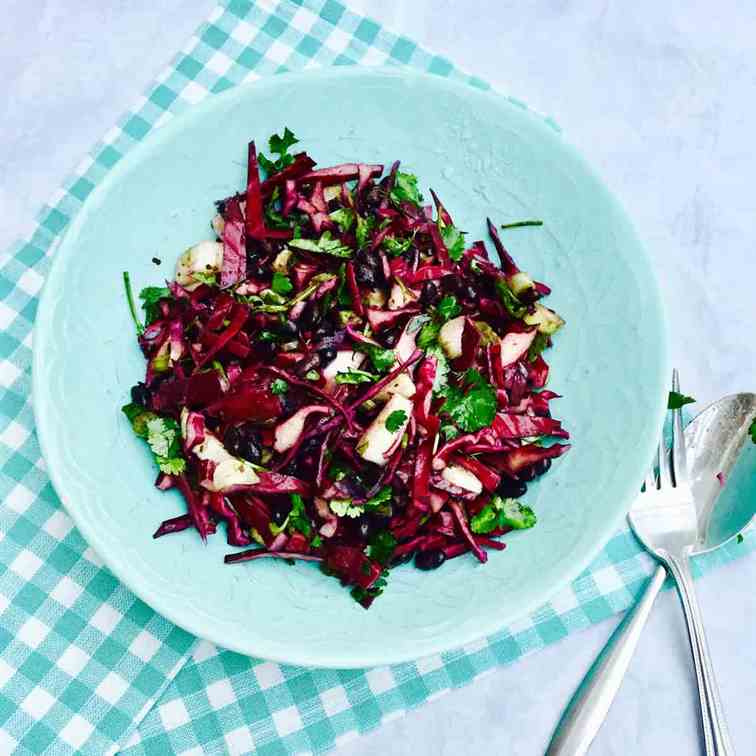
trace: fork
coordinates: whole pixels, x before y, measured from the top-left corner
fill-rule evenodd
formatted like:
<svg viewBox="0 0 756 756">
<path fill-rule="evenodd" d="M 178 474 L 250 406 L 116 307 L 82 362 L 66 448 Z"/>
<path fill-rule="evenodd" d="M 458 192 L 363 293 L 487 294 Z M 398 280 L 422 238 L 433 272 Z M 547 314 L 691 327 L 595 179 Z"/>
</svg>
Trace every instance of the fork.
<svg viewBox="0 0 756 756">
<path fill-rule="evenodd" d="M 662 438 L 658 445 L 656 460 L 647 474 L 641 491 L 628 516 L 633 531 L 659 563 L 641 599 L 618 626 L 567 707 L 548 748 L 545 756 L 581 756 L 586 753 L 605 718 L 630 662 L 651 609 L 669 571 L 676 581 L 686 621 L 699 691 L 706 756 L 733 756 L 734 752 L 727 732 L 699 609 L 692 586 L 692 578 L 688 556 L 698 537 L 697 517 L 689 481 L 681 409 L 672 410 L 672 463 Z M 677 370 L 673 371 L 672 390 L 679 393 L 679 376 Z M 658 465 L 658 478 L 653 470 Z"/>
</svg>

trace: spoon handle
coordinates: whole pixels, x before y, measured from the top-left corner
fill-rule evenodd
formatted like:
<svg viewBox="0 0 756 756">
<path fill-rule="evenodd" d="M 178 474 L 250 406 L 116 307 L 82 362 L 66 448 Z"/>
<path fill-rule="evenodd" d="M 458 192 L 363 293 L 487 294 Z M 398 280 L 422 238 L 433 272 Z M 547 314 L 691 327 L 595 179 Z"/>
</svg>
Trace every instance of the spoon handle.
<svg viewBox="0 0 756 756">
<path fill-rule="evenodd" d="M 693 579 L 688 558 L 684 556 L 680 558 L 670 557 L 665 561 L 675 579 L 683 608 L 692 651 L 701 700 L 704 735 L 707 753 L 713 756 L 736 756 L 730 739 L 712 663 L 699 605 L 693 586 Z"/>
<path fill-rule="evenodd" d="M 584 756 L 603 723 L 620 686 L 654 602 L 662 586 L 667 573 L 665 568 L 660 564 L 649 582 L 641 599 L 627 614 L 614 632 L 583 680 L 566 709 L 552 737 L 546 756 Z"/>
</svg>

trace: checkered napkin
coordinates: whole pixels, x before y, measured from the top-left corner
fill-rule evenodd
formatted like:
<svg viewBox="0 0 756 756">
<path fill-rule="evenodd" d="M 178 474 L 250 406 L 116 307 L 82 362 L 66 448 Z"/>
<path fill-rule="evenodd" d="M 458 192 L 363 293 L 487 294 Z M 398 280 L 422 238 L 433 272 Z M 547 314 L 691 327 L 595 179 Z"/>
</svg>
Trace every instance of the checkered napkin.
<svg viewBox="0 0 756 756">
<path fill-rule="evenodd" d="M 149 91 L 90 154 L 43 211 L 31 236 L 0 260 L 0 554 L 0 753 L 98 754 L 247 753 L 276 754 L 322 752 L 492 668 L 510 662 L 627 607 L 640 591 L 652 565 L 627 531 L 617 534 L 587 571 L 545 607 L 516 624 L 465 648 L 411 663 L 365 671 L 330 671 L 290 667 L 241 656 L 199 641 L 160 617 L 113 578 L 74 528 L 51 487 L 35 435 L 30 400 L 31 331 L 39 293 L 59 236 L 97 183 L 123 155 L 152 130 L 212 93 L 277 72 L 323 65 L 403 64 L 486 88 L 486 83 L 457 71 L 451 63 L 351 12 L 334 0 L 262 1 L 255 3 L 234 0 L 218 6 Z M 702 571 L 754 549 L 754 537 L 696 562 Z"/>
</svg>

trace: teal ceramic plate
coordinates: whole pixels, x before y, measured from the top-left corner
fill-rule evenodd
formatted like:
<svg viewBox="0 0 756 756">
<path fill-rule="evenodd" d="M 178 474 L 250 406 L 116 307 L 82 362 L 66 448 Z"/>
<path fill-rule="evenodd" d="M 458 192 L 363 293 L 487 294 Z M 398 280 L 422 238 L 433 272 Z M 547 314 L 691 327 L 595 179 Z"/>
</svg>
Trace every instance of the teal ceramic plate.
<svg viewBox="0 0 756 756">
<path fill-rule="evenodd" d="M 667 372 L 662 308 L 652 266 L 623 210 L 586 163 L 548 122 L 503 97 L 405 70 L 338 69 L 275 77 L 222 94 L 163 127 L 121 161 L 91 195 L 58 248 L 39 309 L 34 340 L 34 396 L 38 433 L 56 490 L 84 536 L 117 577 L 156 610 L 193 633 L 240 652 L 279 661 L 325 667 L 360 667 L 403 661 L 458 646 L 491 633 L 541 604 L 585 567 L 620 524 L 651 456 L 662 414 Z M 549 303 L 568 320 L 549 355 L 552 388 L 564 396 L 555 406 L 572 434 L 573 448 L 526 497 L 540 518 L 536 529 L 508 537 L 506 551 L 492 553 L 487 565 L 462 557 L 429 574 L 408 565 L 393 571 L 387 591 L 367 612 L 352 601 L 348 592 L 309 564 L 289 565 L 271 562 L 225 567 L 221 557 L 230 550 L 219 534 L 204 547 L 193 531 L 152 541 L 157 523 L 184 510 L 178 494 L 154 490 L 155 469 L 143 444 L 134 438 L 119 408 L 144 369 L 122 291 L 121 272 L 129 269 L 136 289 L 171 275 L 175 259 L 189 244 L 208 237 L 213 201 L 244 186 L 246 143 L 252 137 L 260 143 L 287 124 L 321 165 L 350 160 L 390 163 L 396 158 L 438 192 L 469 239 L 483 238 L 486 215 L 502 222 L 539 217 L 546 225 L 509 232 L 504 239 L 521 267 L 554 287 Z M 155 256 L 164 261 L 159 269 L 150 260 Z"/>
</svg>

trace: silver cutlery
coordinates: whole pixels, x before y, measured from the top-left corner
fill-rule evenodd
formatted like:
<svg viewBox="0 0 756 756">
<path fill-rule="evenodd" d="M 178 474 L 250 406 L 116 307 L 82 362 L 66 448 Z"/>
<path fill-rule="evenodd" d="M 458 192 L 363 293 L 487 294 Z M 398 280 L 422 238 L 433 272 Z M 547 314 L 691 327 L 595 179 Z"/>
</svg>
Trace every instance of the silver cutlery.
<svg viewBox="0 0 756 756">
<path fill-rule="evenodd" d="M 733 466 L 748 436 L 748 428 L 756 413 L 756 394 L 738 394 L 723 399 L 707 408 L 683 431 L 680 409 L 673 412 L 672 463 L 662 442 L 657 451 L 658 479 L 654 474 L 654 465 L 646 478 L 643 491 L 634 503 L 628 516 L 632 528 L 643 544 L 660 562 L 639 601 L 614 632 L 571 700 L 552 738 L 546 756 L 581 756 L 586 753 L 605 718 L 622 681 L 656 597 L 669 571 L 675 578 L 686 619 L 700 697 L 706 756 L 733 756 L 734 752 L 727 730 L 699 609 L 692 584 L 688 557 L 718 548 L 748 526 L 756 512 L 741 507 L 739 512 L 724 511 L 728 506 L 717 506 L 722 483 Z M 673 376 L 673 391 L 679 391 L 679 379 L 676 370 Z"/>
</svg>

